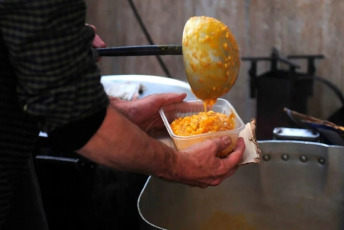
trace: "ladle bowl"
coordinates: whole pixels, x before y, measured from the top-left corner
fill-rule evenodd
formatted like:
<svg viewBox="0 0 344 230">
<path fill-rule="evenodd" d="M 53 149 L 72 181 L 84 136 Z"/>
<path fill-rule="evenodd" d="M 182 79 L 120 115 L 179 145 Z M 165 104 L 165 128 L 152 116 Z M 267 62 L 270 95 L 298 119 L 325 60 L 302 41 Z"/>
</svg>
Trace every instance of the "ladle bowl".
<svg viewBox="0 0 344 230">
<path fill-rule="evenodd" d="M 218 20 L 210 17 L 202 16 L 196 16 L 190 18 L 186 23 L 184 28 L 182 42 L 184 64 L 186 69 L 187 78 L 191 88 L 196 97 L 204 101 L 215 100 L 228 92 L 236 82 L 240 67 L 239 51 L 237 43 L 229 28 L 224 24 Z"/>
</svg>

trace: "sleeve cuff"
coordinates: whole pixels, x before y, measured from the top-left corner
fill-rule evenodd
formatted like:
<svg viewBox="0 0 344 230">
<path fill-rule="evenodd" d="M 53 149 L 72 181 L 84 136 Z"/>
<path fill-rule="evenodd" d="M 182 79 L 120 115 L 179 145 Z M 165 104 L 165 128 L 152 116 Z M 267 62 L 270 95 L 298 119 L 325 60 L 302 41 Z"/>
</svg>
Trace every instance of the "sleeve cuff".
<svg viewBox="0 0 344 230">
<path fill-rule="evenodd" d="M 91 116 L 82 119 L 77 121 L 72 122 L 62 127 L 60 127 L 49 133 L 48 134 L 48 140 L 51 147 L 55 149 L 67 151 L 74 151 L 79 149 L 85 145 L 91 138 L 98 129 L 102 123 L 106 115 L 106 107 L 105 107 Z"/>
</svg>

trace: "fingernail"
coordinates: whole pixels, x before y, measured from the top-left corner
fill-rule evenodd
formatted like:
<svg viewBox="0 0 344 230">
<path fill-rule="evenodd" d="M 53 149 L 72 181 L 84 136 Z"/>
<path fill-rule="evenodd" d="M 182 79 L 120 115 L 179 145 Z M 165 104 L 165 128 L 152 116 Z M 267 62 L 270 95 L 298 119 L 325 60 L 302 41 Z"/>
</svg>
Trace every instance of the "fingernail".
<svg viewBox="0 0 344 230">
<path fill-rule="evenodd" d="M 223 142 L 227 145 L 229 145 L 231 142 L 231 138 L 228 136 L 224 136 L 221 138 Z"/>
</svg>

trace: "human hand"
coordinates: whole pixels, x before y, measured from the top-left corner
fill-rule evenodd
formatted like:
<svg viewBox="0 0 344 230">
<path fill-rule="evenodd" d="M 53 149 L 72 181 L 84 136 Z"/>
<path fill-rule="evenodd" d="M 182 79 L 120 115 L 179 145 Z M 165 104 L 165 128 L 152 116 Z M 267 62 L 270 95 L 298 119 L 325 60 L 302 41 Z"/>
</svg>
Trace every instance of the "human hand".
<svg viewBox="0 0 344 230">
<path fill-rule="evenodd" d="M 95 36 L 92 42 L 92 47 L 95 48 L 105 48 L 106 46 L 106 44 L 100 37 L 96 32 L 96 27 L 92 25 L 88 24 L 85 25 L 91 27 L 94 31 L 95 32 Z M 98 63 L 101 59 L 99 56 L 97 59 L 97 61 Z"/>
<path fill-rule="evenodd" d="M 105 48 L 106 46 L 105 42 L 104 42 L 96 32 L 97 32 L 96 29 L 96 27 L 95 26 L 90 24 L 87 24 L 85 25 L 91 27 L 94 31 L 95 32 L 95 36 L 92 43 L 92 47 L 97 48 Z"/>
<path fill-rule="evenodd" d="M 141 129 L 126 118 L 109 104 L 103 123 L 89 141 L 80 149 L 77 152 L 87 158 L 102 165 L 123 171 L 127 171 L 160 177 L 165 179 L 171 181 L 204 188 L 208 186 L 216 186 L 236 171 L 241 160 L 245 149 L 245 145 L 242 138 L 238 139 L 234 151 L 225 158 L 220 158 L 216 157 L 217 153 L 221 152 L 230 145 L 231 141 L 229 137 L 214 138 L 192 146 L 182 151 L 178 151 L 149 136 Z M 172 94 L 166 96 L 170 96 L 175 100 L 182 100 L 185 95 Z"/>
<path fill-rule="evenodd" d="M 148 131 L 155 128 L 161 128 L 164 126 L 159 114 L 159 110 L 162 106 L 174 103 L 182 102 L 186 95 L 185 93 L 180 94 L 174 93 L 164 93 L 158 94 L 150 95 L 144 98 L 131 101 L 127 101 L 121 100 L 117 98 L 110 98 L 110 102 L 112 106 L 124 114 L 127 118 L 140 127 L 143 131 Z"/>
<path fill-rule="evenodd" d="M 232 142 L 228 136 L 209 140 L 193 146 L 183 151 L 178 151 L 176 154 L 176 159 L 174 165 L 173 173 L 171 178 L 166 178 L 169 180 L 202 188 L 219 185 L 224 180 L 235 173 L 242 158 L 245 150 L 245 145 L 243 139 L 240 137 L 233 152 L 225 158 L 220 158 L 216 157 L 216 153 L 223 151 Z"/>
<path fill-rule="evenodd" d="M 94 48 L 105 48 L 106 46 L 105 42 L 100 38 L 98 34 L 95 34 L 95 36 L 93 40 L 92 45 Z"/>
</svg>

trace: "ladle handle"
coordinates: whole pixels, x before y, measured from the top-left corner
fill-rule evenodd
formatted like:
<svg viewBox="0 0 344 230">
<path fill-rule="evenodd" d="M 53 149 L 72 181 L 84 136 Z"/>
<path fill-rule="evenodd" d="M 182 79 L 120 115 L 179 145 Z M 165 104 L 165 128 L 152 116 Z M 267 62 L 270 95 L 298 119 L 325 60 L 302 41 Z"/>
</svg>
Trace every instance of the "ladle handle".
<svg viewBox="0 0 344 230">
<path fill-rule="evenodd" d="M 147 45 L 143 46 L 126 46 L 118 47 L 98 48 L 96 49 L 98 57 L 99 56 L 140 56 L 161 55 L 182 55 L 182 46 L 180 45 Z"/>
</svg>

